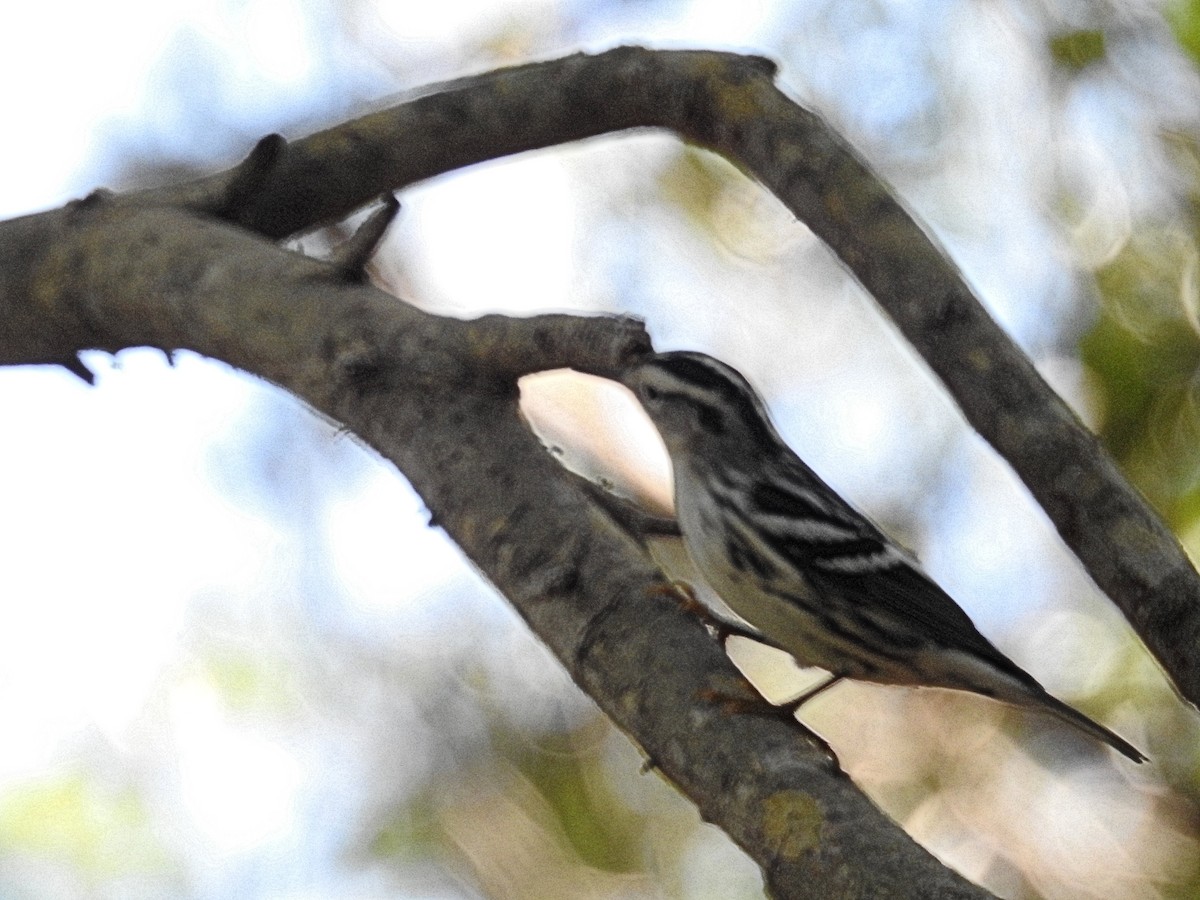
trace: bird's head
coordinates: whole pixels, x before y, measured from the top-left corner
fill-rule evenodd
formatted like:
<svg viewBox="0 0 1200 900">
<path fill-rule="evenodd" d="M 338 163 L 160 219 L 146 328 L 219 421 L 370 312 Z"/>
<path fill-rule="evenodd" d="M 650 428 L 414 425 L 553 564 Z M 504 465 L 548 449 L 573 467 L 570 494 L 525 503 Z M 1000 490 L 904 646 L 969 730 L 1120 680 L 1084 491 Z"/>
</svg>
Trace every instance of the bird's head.
<svg viewBox="0 0 1200 900">
<path fill-rule="evenodd" d="M 713 447 L 737 447 L 742 453 L 758 450 L 769 452 L 781 442 L 771 425 L 762 400 L 742 375 L 727 365 L 705 354 L 687 351 L 677 351 L 643 357 L 626 371 L 622 380 L 637 396 L 662 436 L 673 458 L 678 453 L 696 453 Z"/>
</svg>

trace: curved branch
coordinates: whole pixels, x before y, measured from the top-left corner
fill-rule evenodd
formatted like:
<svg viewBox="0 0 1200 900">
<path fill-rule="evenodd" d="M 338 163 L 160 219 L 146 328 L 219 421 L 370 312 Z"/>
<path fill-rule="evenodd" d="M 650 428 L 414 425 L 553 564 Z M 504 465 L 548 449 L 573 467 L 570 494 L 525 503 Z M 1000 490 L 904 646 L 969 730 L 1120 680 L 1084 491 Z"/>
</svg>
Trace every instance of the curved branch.
<svg viewBox="0 0 1200 900">
<path fill-rule="evenodd" d="M 633 321 L 547 317 L 451 323 L 426 316 L 366 286 L 349 285 L 332 266 L 286 253 L 227 227 L 150 204 L 182 204 L 276 238 L 334 220 L 391 189 L 485 159 L 630 127 L 663 126 L 722 153 L 753 173 L 823 238 L 881 303 L 950 389 L 973 425 L 1014 465 L 1098 583 L 1115 599 L 1188 697 L 1200 697 L 1197 663 L 1186 658 L 1200 631 L 1196 576 L 1172 537 L 977 302 L 953 267 L 840 138 L 773 87 L 769 62 L 726 54 L 626 49 L 497 72 L 445 86 L 438 92 L 285 146 L 272 138 L 239 169 L 188 185 L 114 199 L 99 195 L 61 211 L 0 225 L 0 363 L 49 362 L 70 365 L 79 348 L 190 347 L 274 380 L 353 429 L 403 469 L 444 527 L 517 607 L 578 680 L 669 776 L 761 863 L 776 896 L 887 894 L 907 883 L 924 897 L 983 895 L 924 854 L 784 724 L 751 717 L 726 718 L 698 698 L 706 687 L 728 694 L 738 676 L 697 623 L 668 604 L 646 607 L 658 576 L 632 541 L 560 474 L 518 420 L 513 377 L 562 364 L 601 375 L 615 374 L 648 343 Z"/>
<path fill-rule="evenodd" d="M 486 159 L 629 128 L 660 126 L 718 152 L 750 172 L 827 243 L 882 306 L 950 392 L 971 425 L 1011 464 L 1093 579 L 1119 607 L 1186 699 L 1200 703 L 1200 579 L 1176 539 L 1081 423 L 979 303 L 954 266 L 848 144 L 818 116 L 793 102 L 772 83 L 774 68 L 766 59 L 711 52 L 621 48 L 595 56 L 579 56 L 507 69 L 439 86 L 433 93 L 292 143 L 253 201 L 242 205 L 235 220 L 264 234 L 278 237 L 340 217 L 385 191 Z M 225 174 L 186 188 L 193 193 L 229 181 Z"/>
<path fill-rule="evenodd" d="M 663 577 L 638 545 L 568 477 L 520 420 L 514 373 L 490 369 L 489 331 L 541 356 L 535 362 L 572 362 L 593 372 L 614 374 L 645 347 L 645 334 L 628 320 L 546 317 L 460 321 L 427 315 L 369 286 L 347 282 L 335 266 L 299 256 L 200 214 L 101 200 L 0 226 L 0 363 L 30 362 L 29 352 L 58 360 L 84 348 L 186 347 L 271 379 L 351 429 L 402 469 L 439 523 L 513 604 L 591 696 L 642 746 L 656 767 L 698 803 L 702 815 L 727 831 L 761 865 L 773 896 L 980 898 L 989 895 L 942 866 L 877 809 L 828 759 L 802 728 L 770 717 L 726 714 L 704 697 L 749 689 L 701 623 L 673 603 L 654 599 Z"/>
</svg>

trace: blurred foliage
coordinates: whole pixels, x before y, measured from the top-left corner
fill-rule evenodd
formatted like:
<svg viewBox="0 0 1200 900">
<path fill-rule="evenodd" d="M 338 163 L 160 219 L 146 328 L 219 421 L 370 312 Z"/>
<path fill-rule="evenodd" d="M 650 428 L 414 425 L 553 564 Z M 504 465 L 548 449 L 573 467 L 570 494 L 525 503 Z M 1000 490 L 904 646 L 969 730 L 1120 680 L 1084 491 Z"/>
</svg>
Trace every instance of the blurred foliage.
<svg viewBox="0 0 1200 900">
<path fill-rule="evenodd" d="M 661 175 L 659 182 L 661 198 L 672 210 L 682 213 L 699 232 L 707 233 L 712 230 L 717 208 L 730 185 L 735 168 L 722 157 L 686 144 L 672 163 Z"/>
<path fill-rule="evenodd" d="M 369 855 L 401 864 L 427 859 L 443 851 L 443 836 L 437 826 L 437 814 L 436 799 L 431 793 L 425 793 L 420 796 L 408 799 L 402 809 L 396 811 L 379 824 L 365 847 Z"/>
<path fill-rule="evenodd" d="M 1070 70 L 1081 70 L 1092 64 L 1103 60 L 1106 55 L 1106 40 L 1104 32 L 1100 30 L 1075 30 L 1052 36 L 1049 42 L 1050 55 L 1057 64 Z"/>
<path fill-rule="evenodd" d="M 1175 0 L 1166 7 L 1167 18 L 1180 45 L 1195 60 L 1200 61 L 1200 0 Z"/>
<path fill-rule="evenodd" d="M 294 676 L 279 660 L 265 658 L 260 648 L 222 647 L 211 656 L 202 659 L 201 665 L 208 683 L 217 691 L 225 708 L 232 712 L 245 713 L 273 712 L 279 716 L 295 709 L 301 702 Z"/>
<path fill-rule="evenodd" d="M 1200 243 L 1194 214 L 1189 221 L 1140 224 L 1116 257 L 1094 274 L 1103 312 L 1079 345 L 1083 360 L 1096 377 L 1096 388 L 1102 413 L 1101 437 L 1142 491 L 1178 531 L 1186 531 L 1200 516 L 1200 339 L 1198 306 Z"/>
<path fill-rule="evenodd" d="M 494 735 L 501 751 L 531 783 L 554 812 L 557 821 L 575 853 L 585 864 L 615 872 L 637 871 L 642 863 L 638 850 L 644 843 L 644 824 L 614 791 L 598 753 L 581 752 L 581 747 L 593 746 L 606 729 L 607 720 L 594 719 L 579 729 L 546 734 L 535 747 L 522 734 Z"/>
<path fill-rule="evenodd" d="M 1079 341 L 1080 356 L 1093 378 L 1089 384 L 1099 415 L 1098 434 L 1133 482 L 1166 519 L 1194 560 L 1200 557 L 1200 148 L 1195 134 L 1163 130 L 1159 132 L 1176 182 L 1168 186 L 1180 202 L 1162 204 L 1135 217 L 1120 249 L 1093 272 L 1100 311 Z M 1155 759 L 1178 794 L 1163 796 L 1155 816 L 1178 835 L 1195 835 L 1197 793 L 1194 714 L 1163 694 L 1144 692 L 1138 703 L 1173 741 L 1163 741 Z M 1186 0 L 1167 6 L 1167 16 L 1178 42 L 1194 61 L 1200 61 L 1200 1 Z M 1178 869 L 1173 883 L 1163 883 L 1157 896 L 1195 897 L 1200 871 L 1193 847 L 1169 860 Z M 1132 670 L 1114 683 L 1147 683 Z"/>
<path fill-rule="evenodd" d="M 1167 214 L 1159 220 L 1135 223 L 1133 233 L 1118 254 L 1095 274 L 1103 311 L 1080 343 L 1082 358 L 1097 378 L 1095 385 L 1103 415 L 1100 436 L 1137 485 L 1184 538 L 1200 519 L 1200 246 L 1200 156 L 1194 136 L 1165 133 L 1175 169 L 1186 180 L 1181 192 L 1187 199 L 1182 215 Z M 1196 60 L 1200 60 L 1200 1 L 1182 0 L 1167 7 L 1168 19 L 1181 46 Z"/>
<path fill-rule="evenodd" d="M 678 883 L 703 826 L 690 804 L 652 774 L 635 777 L 637 753 L 603 716 L 593 715 L 571 727 L 533 732 L 498 719 L 489 725 L 489 743 L 473 750 L 381 817 L 365 840 L 370 855 L 394 865 L 437 858 L 446 869 L 460 871 L 488 897 L 630 896 L 667 891 L 670 896 L 686 895 Z M 744 874 L 734 867 L 740 887 L 722 884 L 719 896 L 755 896 L 759 893 L 747 861 Z"/>
<path fill-rule="evenodd" d="M 99 883 L 142 873 L 160 873 L 167 865 L 168 855 L 156 837 L 140 794 L 133 786 L 105 785 L 90 771 L 69 771 L 10 790 L 0 797 L 0 843 L 8 859 L 18 855 L 36 858 L 43 865 L 70 872 L 86 882 Z"/>
</svg>

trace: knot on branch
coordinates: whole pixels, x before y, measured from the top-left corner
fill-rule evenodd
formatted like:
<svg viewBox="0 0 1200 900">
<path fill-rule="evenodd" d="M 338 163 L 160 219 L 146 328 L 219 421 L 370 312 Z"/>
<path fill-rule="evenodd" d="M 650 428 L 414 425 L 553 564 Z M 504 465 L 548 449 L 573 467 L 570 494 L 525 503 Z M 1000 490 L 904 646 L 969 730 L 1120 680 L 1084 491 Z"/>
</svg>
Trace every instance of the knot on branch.
<svg viewBox="0 0 1200 900">
<path fill-rule="evenodd" d="M 68 203 L 67 208 L 72 214 L 95 210 L 112 200 L 116 195 L 110 190 L 103 188 L 96 188 L 85 197 Z"/>
<path fill-rule="evenodd" d="M 333 374 L 338 384 L 347 388 L 360 397 L 382 390 L 387 384 L 387 373 L 391 364 L 378 346 L 362 339 L 357 339 L 337 350 L 332 359 Z"/>
<path fill-rule="evenodd" d="M 199 207 L 227 221 L 237 221 L 240 215 L 260 192 L 271 174 L 279 167 L 287 151 L 287 140 L 276 132 L 261 138 L 247 157 L 230 172 L 209 197 L 199 203 Z"/>
</svg>

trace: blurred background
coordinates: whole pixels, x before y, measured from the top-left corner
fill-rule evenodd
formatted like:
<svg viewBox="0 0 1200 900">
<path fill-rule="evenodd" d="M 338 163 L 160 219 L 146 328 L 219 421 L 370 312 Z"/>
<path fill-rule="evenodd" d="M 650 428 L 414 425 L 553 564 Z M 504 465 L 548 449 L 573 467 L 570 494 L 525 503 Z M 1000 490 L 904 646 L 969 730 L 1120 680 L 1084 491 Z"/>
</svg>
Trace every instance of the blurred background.
<svg viewBox="0 0 1200 900">
<path fill-rule="evenodd" d="M 402 476 L 352 439 L 269 385 L 193 355 L 89 354 L 95 389 L 56 368 L 0 369 L 0 406 L 10 423 L 0 460 L 0 896 L 73 898 L 751 898 L 763 895 L 756 867 L 655 773 L 640 774 L 641 755 L 597 713 L 511 611 L 435 528 Z M 122 190 L 227 167 L 269 131 L 299 137 L 434 80 L 624 42 L 755 51 L 779 61 L 781 85 L 849 138 L 944 245 L 993 313 L 1105 443 L 1194 554 L 1200 549 L 1200 79 L 1200 3 L 954 2 L 483 0 L 202 0 L 81 5 L 52 0 L 7 9 L 0 49 L 10 139 L 0 144 L 0 216 L 48 209 L 100 185 Z M 562 310 L 642 315 L 661 349 L 704 349 L 740 368 L 763 392 L 784 436 L 828 481 L 910 547 L 996 644 L 1061 697 L 1117 729 L 1153 758 L 1140 769 L 1044 720 L 970 696 L 843 684 L 802 711 L 860 785 L 928 849 L 1006 898 L 1200 896 L 1200 728 L 1013 476 L 976 435 L 863 292 L 801 224 L 725 162 L 661 134 L 620 135 L 477 167 L 404 191 L 402 211 L 374 265 L 377 282 L 420 307 L 456 316 Z M 668 492 L 663 452 L 624 394 L 589 379 L 554 374 L 525 380 L 527 414 L 571 463 L 662 501 Z M 789 695 L 805 683 L 786 658 L 733 641 L 731 652 L 771 694 Z M 330 231 L 294 245 L 317 254 L 339 236 Z"/>
</svg>

